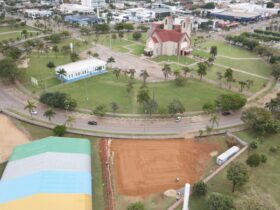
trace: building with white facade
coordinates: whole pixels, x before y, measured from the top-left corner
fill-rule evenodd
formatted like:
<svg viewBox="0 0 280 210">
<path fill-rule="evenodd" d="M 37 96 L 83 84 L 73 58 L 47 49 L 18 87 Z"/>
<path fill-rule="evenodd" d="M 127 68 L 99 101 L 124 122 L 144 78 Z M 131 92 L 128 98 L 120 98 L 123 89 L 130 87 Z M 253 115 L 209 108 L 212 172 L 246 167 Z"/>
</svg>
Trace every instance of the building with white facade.
<svg viewBox="0 0 280 210">
<path fill-rule="evenodd" d="M 97 75 L 107 72 L 106 67 L 106 62 L 102 60 L 95 58 L 90 58 L 88 59 L 79 61 L 71 63 L 64 65 L 57 66 L 55 69 L 55 72 L 58 79 L 63 81 L 66 82 L 71 82 Z M 65 72 L 65 75 L 58 73 L 62 70 L 66 71 Z"/>
<path fill-rule="evenodd" d="M 105 0 L 81 0 L 81 2 L 82 6 L 95 9 L 96 8 L 101 8 L 106 6 L 106 4 Z"/>
<path fill-rule="evenodd" d="M 164 18 L 163 23 L 161 22 L 152 23 L 150 30 L 148 32 L 148 37 L 146 42 L 146 46 L 144 50 L 144 54 L 148 56 L 157 56 L 166 55 L 173 56 L 171 55 L 181 56 L 188 55 L 192 51 L 191 42 L 191 31 L 192 23 L 190 18 L 185 18 L 180 20 L 176 23 L 171 16 Z"/>
<path fill-rule="evenodd" d="M 46 10 L 29 9 L 28 9 L 24 10 L 24 15 L 30 18 L 37 19 L 35 18 L 39 18 L 50 17 L 52 15 L 52 11 Z"/>
<path fill-rule="evenodd" d="M 78 4 L 61 4 L 59 7 L 59 11 L 60 11 L 65 14 L 71 14 L 76 12 L 83 13 L 93 13 L 93 9 L 88 7 L 83 6 Z"/>
</svg>

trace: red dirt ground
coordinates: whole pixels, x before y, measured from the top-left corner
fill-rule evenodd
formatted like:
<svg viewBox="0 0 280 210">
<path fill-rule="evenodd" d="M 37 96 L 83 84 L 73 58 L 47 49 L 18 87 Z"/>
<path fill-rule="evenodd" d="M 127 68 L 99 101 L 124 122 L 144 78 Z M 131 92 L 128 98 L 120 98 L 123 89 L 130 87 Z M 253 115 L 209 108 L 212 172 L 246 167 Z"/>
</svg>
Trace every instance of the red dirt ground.
<svg viewBox="0 0 280 210">
<path fill-rule="evenodd" d="M 144 197 L 154 193 L 162 192 L 169 189 L 176 189 L 181 187 L 186 183 L 193 183 L 201 179 L 205 172 L 207 165 L 211 159 L 210 153 L 219 150 L 220 147 L 218 143 L 207 141 L 200 142 L 193 140 L 112 140 L 111 150 L 114 158 L 114 171 L 116 187 L 117 190 L 120 194 L 130 196 L 142 196 Z M 179 177 L 179 182 L 176 182 L 176 177 Z"/>
</svg>

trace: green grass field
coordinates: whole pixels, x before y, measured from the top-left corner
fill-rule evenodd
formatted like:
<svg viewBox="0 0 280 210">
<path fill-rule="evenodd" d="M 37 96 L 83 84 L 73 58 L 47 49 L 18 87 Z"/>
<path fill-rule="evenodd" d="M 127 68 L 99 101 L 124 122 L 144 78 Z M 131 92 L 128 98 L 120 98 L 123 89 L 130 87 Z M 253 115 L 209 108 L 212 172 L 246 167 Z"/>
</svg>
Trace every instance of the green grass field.
<svg viewBox="0 0 280 210">
<path fill-rule="evenodd" d="M 127 79 L 122 76 L 118 81 L 112 73 L 105 74 L 68 84 L 59 85 L 49 89 L 49 91 L 60 91 L 68 93 L 78 101 L 78 106 L 83 108 L 92 109 L 101 104 L 106 104 L 110 112 L 110 103 L 115 102 L 119 104 L 119 108 L 118 112 L 125 113 L 139 113 L 143 112 L 142 107 L 137 102 L 136 98 L 138 90 L 142 82 L 137 81 L 131 94 L 128 98 L 126 88 Z M 167 105 L 174 99 L 180 99 L 185 106 L 186 111 L 196 111 L 201 110 L 201 106 L 206 102 L 213 101 L 219 95 L 230 91 L 195 80 L 189 79 L 184 87 L 179 87 L 175 86 L 174 81 L 170 81 L 157 83 L 149 83 L 148 86 L 150 90 L 150 96 L 153 92 L 160 108 L 167 108 Z"/>
<path fill-rule="evenodd" d="M 0 33 L 15 31 L 21 31 L 25 29 L 29 31 L 41 31 L 37 29 L 32 27 L 26 26 L 13 27 L 5 26 L 0 26 Z"/>
<path fill-rule="evenodd" d="M 150 59 L 156 62 L 177 62 L 175 63 L 179 62 L 181 64 L 185 65 L 189 65 L 196 62 L 195 60 L 189 57 L 185 56 L 160 56 Z"/>
<path fill-rule="evenodd" d="M 222 57 L 217 57 L 215 63 L 224 65 L 225 66 L 229 66 L 229 67 L 245 71 L 251 73 L 256 74 L 262 76 L 269 77 L 271 73 L 270 65 L 264 61 L 260 59 L 258 60 L 235 60 Z"/>
<path fill-rule="evenodd" d="M 232 83 L 232 87 L 236 87 L 240 88 L 240 86 L 237 81 L 241 81 L 252 80 L 254 81 L 254 85 L 250 88 L 250 91 L 254 93 L 258 91 L 264 87 L 264 83 L 265 84 L 269 81 L 267 80 L 239 72 L 234 71 L 233 74 L 234 79 L 235 77 L 236 82 L 234 83 Z M 213 66 L 210 67 L 207 72 L 206 78 L 219 82 L 220 82 L 217 78 L 217 72 L 221 72 L 223 75 L 226 69 L 226 68 L 221 67 L 213 65 Z M 224 78 L 221 83 L 226 84 L 226 80 Z"/>
<path fill-rule="evenodd" d="M 195 49 L 192 51 L 192 55 L 197 56 L 201 58 L 207 59 L 211 57 L 210 53 L 206 52 L 202 50 Z"/>
<path fill-rule="evenodd" d="M 66 137 L 81 138 L 86 138 L 90 140 L 92 145 L 91 149 L 92 153 L 92 160 L 93 182 L 93 209 L 97 209 L 104 210 L 104 202 L 103 187 L 103 183 L 101 165 L 99 154 L 99 140 L 94 137 L 85 136 L 68 134 L 67 133 Z M 38 139 L 46 137 L 53 135 L 52 131 L 51 130 L 35 126 L 15 120 L 15 123 L 21 128 L 28 132 L 32 139 Z M 1 169 L 2 169 L 4 165 L 2 163 L 0 166 L 0 175 L 1 173 Z"/>
<path fill-rule="evenodd" d="M 143 54 L 145 46 L 144 45 L 136 44 L 131 44 L 133 45 L 129 45 L 128 48 L 130 48 L 132 50 L 132 54 L 139 56 Z"/>
<path fill-rule="evenodd" d="M 243 153 L 236 161 L 245 162 L 249 154 L 253 154 L 254 152 L 260 154 L 266 154 L 268 161 L 256 168 L 250 169 L 250 179 L 248 183 L 244 186 L 240 188 L 237 188 L 234 194 L 231 191 L 231 183 L 227 180 L 226 175 L 226 169 L 224 170 L 210 181 L 208 185 L 209 189 L 209 192 L 218 192 L 232 197 L 235 203 L 239 203 L 253 197 L 254 198 L 266 204 L 272 205 L 276 208 L 273 209 L 280 209 L 280 188 L 278 187 L 280 183 L 279 175 L 280 173 L 280 167 L 279 163 L 280 159 L 279 152 L 274 154 L 269 151 L 270 146 L 280 145 L 279 140 L 280 134 L 276 135 L 267 136 L 263 138 L 263 143 L 259 144 L 259 148 L 249 153 L 247 152 Z M 191 197 L 190 202 L 190 210 L 207 210 L 206 202 L 206 198 L 197 198 Z M 250 142 L 257 139 L 258 137 L 249 131 L 235 133 L 238 136 L 247 142 Z"/>
<path fill-rule="evenodd" d="M 140 42 L 138 43 L 145 44 L 146 43 L 147 35 L 147 33 L 145 32 L 140 33 L 142 34 L 141 38 L 137 41 L 134 40 L 133 37 L 133 33 L 126 33 L 124 34 L 124 38 L 125 38 L 131 41 L 136 42 Z"/>
<path fill-rule="evenodd" d="M 240 47 L 234 46 L 227 43 L 223 41 L 205 41 L 207 42 L 200 43 L 199 46 L 200 46 L 206 50 L 210 50 L 210 47 L 213 46 L 217 46 L 218 50 L 218 54 L 237 58 L 253 58 L 257 57 L 257 55 L 251 52 Z"/>
</svg>

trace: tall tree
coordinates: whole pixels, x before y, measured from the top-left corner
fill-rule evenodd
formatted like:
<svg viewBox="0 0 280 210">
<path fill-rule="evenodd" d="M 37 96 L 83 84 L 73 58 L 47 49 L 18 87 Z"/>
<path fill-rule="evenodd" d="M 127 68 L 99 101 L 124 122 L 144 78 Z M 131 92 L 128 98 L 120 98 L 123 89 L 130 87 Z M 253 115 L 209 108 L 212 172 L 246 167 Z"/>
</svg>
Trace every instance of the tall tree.
<svg viewBox="0 0 280 210">
<path fill-rule="evenodd" d="M 134 81 L 131 79 L 130 78 L 126 86 L 127 96 L 128 97 L 133 89 L 134 85 Z"/>
<path fill-rule="evenodd" d="M 165 79 L 167 79 L 172 72 L 169 64 L 164 64 L 164 68 L 163 66 L 162 71 L 164 75 Z"/>
<path fill-rule="evenodd" d="M 185 108 L 181 101 L 179 100 L 173 100 L 168 106 L 168 110 L 169 114 L 174 115 L 178 113 L 182 113 L 181 114 L 185 112 Z"/>
<path fill-rule="evenodd" d="M 143 85 L 139 88 L 137 96 L 137 101 L 138 103 L 143 105 L 149 101 L 150 99 L 149 91 L 146 85 Z"/>
<path fill-rule="evenodd" d="M 54 45 L 52 48 L 53 53 L 54 51 L 56 58 L 59 51 L 59 49 L 57 45 Z"/>
<path fill-rule="evenodd" d="M 36 107 L 35 103 L 29 100 L 28 99 L 27 104 L 24 108 L 26 110 L 27 109 L 29 113 L 30 114 L 32 119 L 33 119 L 33 112 L 35 111 Z"/>
<path fill-rule="evenodd" d="M 180 70 L 176 69 L 173 73 L 175 77 L 175 79 L 178 79 L 180 75 Z"/>
<path fill-rule="evenodd" d="M 210 54 L 214 57 L 217 55 L 218 51 L 217 50 L 217 46 L 211 46 L 210 50 Z"/>
<path fill-rule="evenodd" d="M 229 87 L 230 89 L 231 87 L 231 83 L 235 81 L 233 75 L 233 70 L 230 68 L 226 69 L 226 70 L 224 74 L 224 77 L 226 80 Z"/>
<path fill-rule="evenodd" d="M 65 125 L 71 127 L 72 127 L 76 120 L 75 117 L 71 116 L 68 116 L 65 122 Z"/>
<path fill-rule="evenodd" d="M 135 69 L 129 69 L 129 71 L 130 79 L 134 79 L 135 75 L 135 71 L 136 73 Z"/>
<path fill-rule="evenodd" d="M 12 82 L 16 82 L 14 81 L 19 77 L 20 73 L 20 71 L 17 66 L 15 60 L 14 60 L 10 58 L 5 58 L 1 60 L 0 61 L 0 77 L 8 80 Z"/>
<path fill-rule="evenodd" d="M 246 81 L 240 81 L 238 82 L 240 86 L 240 92 L 244 92 L 243 91 L 247 84 Z"/>
<path fill-rule="evenodd" d="M 43 115 L 47 118 L 48 118 L 49 121 L 51 121 L 52 117 L 53 119 L 56 114 L 52 108 L 49 108 L 49 109 L 45 111 Z"/>
<path fill-rule="evenodd" d="M 142 70 L 139 76 L 143 79 L 143 83 L 146 84 L 146 81 L 149 76 L 150 76 L 147 71 L 148 70 Z"/>
<path fill-rule="evenodd" d="M 197 72 L 200 77 L 200 81 L 201 80 L 203 79 L 201 78 L 207 74 L 207 67 L 208 67 L 206 63 L 202 62 L 198 63 L 198 68 Z"/>
<path fill-rule="evenodd" d="M 118 104 L 116 102 L 112 102 L 111 104 L 111 108 L 114 115 L 115 115 L 116 112 L 119 108 Z"/>
<path fill-rule="evenodd" d="M 209 120 L 209 121 L 211 124 L 212 128 L 214 128 L 215 124 L 218 128 L 219 124 L 219 121 L 220 119 L 218 115 L 214 114 L 213 114 Z"/>
<path fill-rule="evenodd" d="M 182 68 L 182 70 L 185 78 L 186 76 L 187 78 L 187 74 L 192 71 L 191 70 L 189 67 L 186 66 Z"/>
<path fill-rule="evenodd" d="M 220 87 L 222 84 L 222 80 L 224 77 L 222 73 L 221 72 L 218 72 L 216 73 L 217 77 L 218 81 L 219 79 Z"/>
<path fill-rule="evenodd" d="M 118 68 L 114 68 L 113 71 L 113 73 L 116 77 L 118 79 L 120 75 L 121 71 L 122 70 Z"/>
<path fill-rule="evenodd" d="M 49 61 L 46 66 L 50 69 L 52 69 L 56 67 L 53 61 Z"/>
<path fill-rule="evenodd" d="M 231 181 L 232 183 L 232 192 L 234 192 L 236 186 L 242 186 L 247 182 L 249 181 L 249 175 L 248 170 L 245 164 L 238 162 L 233 162 L 235 163 L 231 163 L 231 164 L 227 171 L 227 179 Z"/>
</svg>

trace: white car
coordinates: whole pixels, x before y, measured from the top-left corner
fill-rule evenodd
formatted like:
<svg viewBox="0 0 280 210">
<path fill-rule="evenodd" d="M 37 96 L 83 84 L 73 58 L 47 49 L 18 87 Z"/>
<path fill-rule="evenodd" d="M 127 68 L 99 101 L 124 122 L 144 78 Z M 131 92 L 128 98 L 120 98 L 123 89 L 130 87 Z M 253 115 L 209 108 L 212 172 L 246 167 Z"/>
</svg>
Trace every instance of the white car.
<svg viewBox="0 0 280 210">
<path fill-rule="evenodd" d="M 38 111 L 36 110 L 32 110 L 31 113 L 33 115 L 37 115 L 38 113 Z"/>
<path fill-rule="evenodd" d="M 182 118 L 181 116 L 177 116 L 176 118 L 176 122 L 180 122 Z"/>
</svg>

